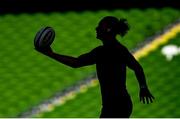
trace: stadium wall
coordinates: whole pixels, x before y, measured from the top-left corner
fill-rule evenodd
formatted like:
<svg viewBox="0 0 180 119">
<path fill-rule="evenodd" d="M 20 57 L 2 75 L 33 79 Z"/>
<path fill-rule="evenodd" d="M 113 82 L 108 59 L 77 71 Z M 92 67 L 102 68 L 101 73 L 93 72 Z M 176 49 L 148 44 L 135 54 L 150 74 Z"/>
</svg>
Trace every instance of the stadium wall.
<svg viewBox="0 0 180 119">
<path fill-rule="evenodd" d="M 158 1 L 150 0 L 123 0 L 125 1 L 119 0 L 48 0 L 50 1 L 46 0 L 1 0 L 0 3 L 0 14 L 9 13 L 18 13 L 27 12 L 31 13 L 36 12 L 43 12 L 62 11 L 68 11 L 72 10 L 74 11 L 93 10 L 106 9 L 110 10 L 113 9 L 117 9 L 122 8 L 120 9 L 138 8 L 143 9 L 149 7 L 158 8 L 167 7 L 171 7 L 179 9 L 180 7 L 180 5 L 177 0 L 156 0 Z"/>
</svg>

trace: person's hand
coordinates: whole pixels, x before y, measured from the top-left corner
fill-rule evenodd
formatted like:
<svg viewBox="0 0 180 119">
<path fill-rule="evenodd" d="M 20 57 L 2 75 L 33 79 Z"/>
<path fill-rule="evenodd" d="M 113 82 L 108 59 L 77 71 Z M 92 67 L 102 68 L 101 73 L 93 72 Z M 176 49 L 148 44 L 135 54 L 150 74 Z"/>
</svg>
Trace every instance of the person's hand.
<svg viewBox="0 0 180 119">
<path fill-rule="evenodd" d="M 140 103 L 142 100 L 144 104 L 147 103 L 147 104 L 152 103 L 155 98 L 154 97 L 150 92 L 148 89 L 149 88 L 143 87 L 145 88 L 140 88 L 140 95 L 139 93 L 140 99 Z"/>
<path fill-rule="evenodd" d="M 43 54 L 48 55 L 52 53 L 53 53 L 53 52 L 50 46 L 49 47 L 43 48 L 36 48 L 35 46 L 35 50 Z"/>
</svg>

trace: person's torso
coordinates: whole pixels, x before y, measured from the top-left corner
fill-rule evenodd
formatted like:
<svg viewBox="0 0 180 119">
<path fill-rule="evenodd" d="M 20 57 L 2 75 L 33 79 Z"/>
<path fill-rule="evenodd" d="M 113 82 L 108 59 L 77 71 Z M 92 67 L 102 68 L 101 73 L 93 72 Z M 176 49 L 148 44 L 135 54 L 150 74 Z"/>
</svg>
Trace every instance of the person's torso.
<svg viewBox="0 0 180 119">
<path fill-rule="evenodd" d="M 101 88 L 102 98 L 104 98 L 109 100 L 113 100 L 114 97 L 119 97 L 125 93 L 126 93 L 126 60 L 125 47 L 120 44 L 116 44 L 115 46 L 110 46 L 108 47 L 102 46 L 98 48 L 96 56 L 96 64 L 97 74 L 100 84 Z M 108 99 L 109 97 L 111 99 Z"/>
</svg>

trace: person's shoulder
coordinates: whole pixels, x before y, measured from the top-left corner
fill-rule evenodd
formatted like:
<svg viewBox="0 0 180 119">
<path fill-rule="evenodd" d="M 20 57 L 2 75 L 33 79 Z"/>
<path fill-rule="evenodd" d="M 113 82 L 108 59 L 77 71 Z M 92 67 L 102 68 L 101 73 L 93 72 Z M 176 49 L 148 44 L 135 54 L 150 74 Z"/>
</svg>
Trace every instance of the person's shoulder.
<svg viewBox="0 0 180 119">
<path fill-rule="evenodd" d="M 97 50 L 95 51 L 102 49 L 103 47 L 104 46 L 100 45 L 98 46 L 92 50 Z"/>
<path fill-rule="evenodd" d="M 117 46 L 118 49 L 122 51 L 128 51 L 128 48 L 123 45 L 124 44 L 119 43 Z"/>
<path fill-rule="evenodd" d="M 99 51 L 102 47 L 103 46 L 98 46 L 91 50 L 92 53 L 95 53 Z"/>
</svg>

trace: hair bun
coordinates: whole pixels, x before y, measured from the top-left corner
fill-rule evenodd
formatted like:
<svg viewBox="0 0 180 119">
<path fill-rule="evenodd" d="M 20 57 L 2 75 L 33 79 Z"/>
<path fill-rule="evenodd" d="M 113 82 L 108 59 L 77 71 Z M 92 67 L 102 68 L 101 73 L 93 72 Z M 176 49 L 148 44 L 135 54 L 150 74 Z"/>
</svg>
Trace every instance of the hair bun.
<svg viewBox="0 0 180 119">
<path fill-rule="evenodd" d="M 119 26 L 118 24 L 119 29 L 118 27 L 118 33 L 122 36 L 126 35 L 123 33 L 126 33 L 130 28 L 129 24 L 128 23 L 127 19 L 123 18 L 122 17 L 119 21 Z"/>
<path fill-rule="evenodd" d="M 121 25 L 124 25 L 129 26 L 128 21 L 127 23 L 127 19 L 123 18 L 122 17 L 119 21 L 120 26 Z"/>
</svg>

